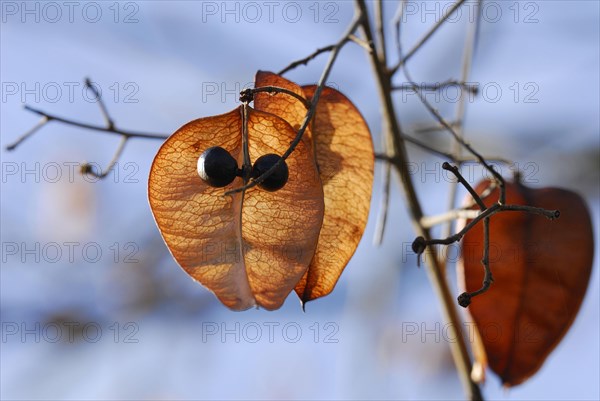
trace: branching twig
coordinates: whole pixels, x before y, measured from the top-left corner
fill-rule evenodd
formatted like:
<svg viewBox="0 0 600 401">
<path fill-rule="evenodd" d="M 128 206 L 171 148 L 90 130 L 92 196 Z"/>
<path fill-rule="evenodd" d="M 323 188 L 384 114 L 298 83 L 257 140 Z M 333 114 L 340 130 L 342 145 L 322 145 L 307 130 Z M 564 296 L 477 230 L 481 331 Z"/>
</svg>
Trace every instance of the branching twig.
<svg viewBox="0 0 600 401">
<path fill-rule="evenodd" d="M 90 78 L 85 78 L 85 86 L 91 90 L 94 94 L 106 123 L 107 128 L 114 129 L 114 121 L 110 116 L 102 98 L 101 95 L 93 84 Z"/>
<path fill-rule="evenodd" d="M 462 82 L 467 81 L 470 73 L 473 60 L 475 54 L 481 19 L 481 0 L 477 0 L 476 6 L 476 19 L 470 26 L 470 30 L 466 36 L 465 39 L 461 77 Z M 457 133 L 461 138 L 464 138 L 464 125 L 466 109 L 465 97 L 461 91 L 458 101 L 455 120 L 457 123 L 456 127 Z M 453 209 L 456 203 L 457 185 L 451 182 L 448 195 L 448 209 Z M 452 148 L 452 154 L 457 158 L 461 158 L 461 144 L 455 141 Z M 452 222 L 449 222 L 445 229 L 446 236 L 451 234 L 453 227 Z"/>
<path fill-rule="evenodd" d="M 24 108 L 29 111 L 42 116 L 47 119 L 47 123 L 54 121 L 86 129 L 100 131 L 107 133 L 121 135 L 130 138 L 141 138 L 163 140 L 167 139 L 169 135 L 160 134 L 156 134 L 134 131 L 106 127 L 84 123 L 57 116 L 34 108 L 26 104 Z M 12 144 L 7 146 L 7 150 L 12 150 L 27 137 L 31 135 L 30 131 Z"/>
<path fill-rule="evenodd" d="M 408 168 L 408 157 L 392 98 L 391 81 L 391 76 L 386 66 L 381 64 L 375 50 L 369 57 L 375 76 L 382 107 L 384 132 L 388 137 L 393 153 L 391 154 L 394 168 L 397 172 L 406 196 L 409 212 L 415 231 L 424 238 L 430 239 L 429 230 L 420 224 L 423 213 Z M 478 385 L 470 379 L 471 362 L 464 338 L 461 321 L 454 306 L 454 301 L 438 260 L 435 256 L 427 259 L 428 265 L 427 271 L 434 287 L 441 302 L 444 317 L 450 328 L 451 335 L 458 340 L 451 343 L 450 347 L 457 369 L 460 378 L 470 399 L 478 400 L 482 398 Z M 372 42 L 373 36 L 367 12 L 365 0 L 356 0 L 359 11 L 364 17 L 361 24 L 362 30 L 367 41 Z"/>
<path fill-rule="evenodd" d="M 432 27 L 399 61 L 394 67 L 390 69 L 390 75 L 395 74 L 398 69 L 402 67 L 430 38 L 444 23 L 466 0 L 458 0 Z M 402 7 L 404 6 L 403 2 L 400 6 Z M 398 22 L 399 24 L 400 19 L 399 17 Z"/>
<path fill-rule="evenodd" d="M 278 75 L 282 75 L 297 67 L 301 65 L 306 65 L 310 61 L 315 58 L 319 55 L 323 53 L 333 51 L 336 46 L 335 44 L 320 48 L 308 56 L 302 59 L 293 62 L 283 69 L 276 74 Z"/>
<path fill-rule="evenodd" d="M 311 101 L 311 103 L 304 120 L 299 129 L 296 136 L 286 151 L 281 157 L 269 170 L 242 186 L 225 192 L 225 195 L 230 195 L 247 190 L 261 183 L 277 170 L 282 163 L 286 160 L 300 142 L 304 133 L 316 111 L 317 104 L 330 72 L 341 49 L 348 41 L 348 37 L 354 33 L 363 19 L 362 14 L 357 14 L 345 33 L 337 44 L 333 47 L 328 61 L 323 71 Z"/>
<path fill-rule="evenodd" d="M 119 145 L 107 167 L 103 172 L 99 173 L 94 171 L 92 165 L 88 163 L 84 163 L 81 167 L 81 172 L 84 174 L 88 174 L 100 179 L 105 178 L 109 174 L 111 170 L 115 165 L 120 157 L 128 140 L 127 136 L 122 136 Z"/>
<path fill-rule="evenodd" d="M 14 142 L 6 147 L 7 150 L 11 151 L 18 147 L 23 141 L 31 136 L 47 123 L 54 121 L 86 129 L 100 131 L 107 133 L 116 134 L 121 136 L 121 140 L 107 168 L 102 172 L 95 172 L 91 164 L 86 163 L 81 166 L 81 173 L 88 174 L 101 179 L 106 177 L 117 162 L 123 151 L 126 143 L 131 138 L 135 138 L 158 139 L 163 140 L 169 137 L 165 135 L 144 133 L 140 132 L 121 130 L 116 128 L 113 120 L 110 116 L 100 94 L 89 78 L 85 78 L 85 87 L 92 90 L 95 95 L 102 114 L 106 124 L 104 127 L 75 121 L 47 113 L 27 105 L 23 107 L 29 111 L 42 116 L 42 118 L 38 124 L 20 137 Z"/>
<path fill-rule="evenodd" d="M 466 142 L 464 140 L 454 129 L 428 101 L 420 91 L 416 91 L 417 94 L 422 103 L 433 116 L 437 119 L 439 123 L 445 127 L 448 132 L 452 135 L 455 140 L 459 143 L 477 159 L 494 177 L 499 184 L 500 190 L 499 204 L 505 204 L 505 183 L 504 179 L 472 146 Z M 406 76 L 410 81 L 414 82 L 405 65 L 404 70 Z"/>
<path fill-rule="evenodd" d="M 475 217 L 458 233 L 448 236 L 444 239 L 440 239 L 426 240 L 422 237 L 418 237 L 413 243 L 413 249 L 417 254 L 421 254 L 429 244 L 442 244 L 447 245 L 458 241 L 472 228 L 482 219 L 484 220 L 484 252 L 482 263 L 484 270 L 484 280 L 480 289 L 470 293 L 466 292 L 462 293 L 458 298 L 459 305 L 466 307 L 470 304 L 472 297 L 479 295 L 487 291 L 493 281 L 493 278 L 489 263 L 489 235 L 490 217 L 496 213 L 506 211 L 517 211 L 540 214 L 552 220 L 558 218 L 560 214 L 558 210 L 548 210 L 531 206 L 515 205 L 506 205 L 497 203 L 488 209 L 480 196 L 463 177 L 456 166 L 452 166 L 446 162 L 441 166 L 446 170 L 451 171 L 470 194 L 477 205 L 479 206 L 481 213 Z"/>
<path fill-rule="evenodd" d="M 411 91 L 421 90 L 422 91 L 435 91 L 443 89 L 449 87 L 454 86 L 458 86 L 467 91 L 475 95 L 479 92 L 479 88 L 478 84 L 470 83 L 463 81 L 449 79 L 445 81 L 436 83 L 423 83 L 419 85 L 412 83 L 405 83 L 400 85 L 396 85 L 392 86 L 392 90 Z"/>
<path fill-rule="evenodd" d="M 280 93 L 286 94 L 291 96 L 300 101 L 304 105 L 307 110 L 310 108 L 310 102 L 300 95 L 290 90 L 284 88 L 271 86 L 267 86 L 263 87 L 255 88 L 250 88 L 240 91 L 240 101 L 246 103 L 251 102 L 254 98 L 254 93 L 265 92 L 274 95 Z"/>
<path fill-rule="evenodd" d="M 558 219 L 561 213 L 557 210 L 549 210 L 537 207 L 524 205 L 503 205 L 496 203 L 479 214 L 474 218 L 460 231 L 450 236 L 443 239 L 426 239 L 421 236 L 416 238 L 413 243 L 413 250 L 418 254 L 422 254 L 429 245 L 449 245 L 459 241 L 463 238 L 465 234 L 482 220 L 488 217 L 490 217 L 500 212 L 524 212 L 541 215 L 551 220 Z"/>
<path fill-rule="evenodd" d="M 456 166 L 453 166 L 446 162 L 442 163 L 442 168 L 453 173 L 456 177 L 459 183 L 461 183 L 470 194 L 479 207 L 482 212 L 486 209 L 486 206 L 480 197 L 468 182 L 464 178 Z"/>
<path fill-rule="evenodd" d="M 373 52 L 373 44 L 366 41 L 360 38 L 353 34 L 352 34 L 348 36 L 348 39 L 358 45 L 364 49 L 369 52 Z"/>
</svg>

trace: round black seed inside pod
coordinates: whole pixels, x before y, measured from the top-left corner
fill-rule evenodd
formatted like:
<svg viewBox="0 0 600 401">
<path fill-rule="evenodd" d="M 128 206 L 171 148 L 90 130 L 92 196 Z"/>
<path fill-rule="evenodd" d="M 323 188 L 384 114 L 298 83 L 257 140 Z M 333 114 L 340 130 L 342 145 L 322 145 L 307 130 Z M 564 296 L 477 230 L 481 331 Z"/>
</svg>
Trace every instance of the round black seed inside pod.
<svg viewBox="0 0 600 401">
<path fill-rule="evenodd" d="M 258 185 L 268 191 L 275 191 L 283 187 L 287 182 L 289 174 L 288 167 L 285 161 L 282 162 L 274 172 Z M 262 156 L 255 161 L 252 172 L 252 176 L 256 178 L 265 173 L 281 159 L 281 157 L 275 154 L 268 154 Z"/>
<path fill-rule="evenodd" d="M 220 147 L 210 147 L 201 154 L 198 160 L 197 169 L 198 173 L 202 180 L 212 187 L 223 187 L 229 185 L 236 177 L 238 168 L 236 160 L 231 155 L 228 151 Z"/>
</svg>

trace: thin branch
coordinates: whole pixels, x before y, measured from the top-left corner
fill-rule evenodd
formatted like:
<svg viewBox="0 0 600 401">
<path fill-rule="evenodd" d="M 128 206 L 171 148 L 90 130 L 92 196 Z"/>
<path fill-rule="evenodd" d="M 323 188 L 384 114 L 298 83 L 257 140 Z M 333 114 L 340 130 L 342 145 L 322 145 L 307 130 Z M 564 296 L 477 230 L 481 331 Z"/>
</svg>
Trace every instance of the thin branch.
<svg viewBox="0 0 600 401">
<path fill-rule="evenodd" d="M 52 118 L 44 114 L 41 119 L 38 123 L 25 133 L 21 136 L 13 143 L 6 146 L 6 150 L 11 151 L 17 147 L 24 141 L 31 136 L 42 127 L 49 122 Z"/>
<path fill-rule="evenodd" d="M 404 140 L 401 136 L 400 125 L 397 118 L 391 91 L 391 76 L 386 67 L 381 64 L 376 51 L 368 55 L 375 75 L 381 104 L 382 115 L 384 126 L 384 132 L 388 137 L 393 153 L 394 161 L 393 165 L 397 172 L 406 196 L 410 216 L 415 231 L 424 238 L 430 239 L 430 231 L 419 223 L 423 216 L 423 212 L 414 187 L 408 165 L 409 160 Z M 449 344 L 457 369 L 461 381 L 464 386 L 468 398 L 475 400 L 483 399 L 477 383 L 471 381 L 470 374 L 472 365 L 465 341 L 460 318 L 454 304 L 454 300 L 439 262 L 435 254 L 435 250 L 431 249 L 433 257 L 427 258 L 427 271 L 441 303 L 445 321 L 449 324 L 451 334 L 458 340 Z M 364 17 L 361 24 L 362 30 L 367 41 L 372 42 L 373 38 L 365 0 L 355 0 L 359 11 Z"/>
<path fill-rule="evenodd" d="M 398 55 L 400 55 L 404 52 L 402 51 L 401 38 L 401 21 L 404 16 L 405 6 L 406 0 L 400 0 L 398 6 L 396 13 L 393 19 L 393 23 L 395 30 L 395 37 L 396 47 Z"/>
<path fill-rule="evenodd" d="M 387 66 L 387 55 L 384 30 L 383 0 L 375 0 L 374 8 L 375 10 L 374 14 L 375 20 L 375 32 L 377 40 L 376 42 L 378 58 L 381 65 Z"/>
<path fill-rule="evenodd" d="M 81 171 L 83 174 L 87 174 L 95 177 L 101 179 L 105 178 L 107 176 L 118 161 L 123 151 L 128 140 L 127 136 L 122 136 L 119 145 L 107 167 L 102 172 L 98 173 L 93 170 L 93 166 L 88 163 L 84 163 L 81 167 Z"/>
<path fill-rule="evenodd" d="M 377 223 L 375 230 L 375 235 L 373 241 L 374 245 L 378 246 L 382 243 L 387 223 L 390 193 L 391 179 L 391 170 L 392 164 L 388 162 L 384 166 L 384 170 L 382 178 L 383 186 L 382 196 Z M 382 140 L 384 149 L 389 149 L 386 136 L 382 134 Z"/>
<path fill-rule="evenodd" d="M 477 0 L 476 6 L 476 20 L 470 25 L 470 29 L 465 38 L 461 77 L 461 81 L 466 82 L 469 76 L 476 48 L 481 16 L 481 0 Z M 466 107 L 465 97 L 461 91 L 459 98 L 455 119 L 458 123 L 456 126 L 457 134 L 464 139 L 464 126 Z M 448 209 L 453 209 L 456 202 L 457 187 L 455 183 L 451 183 L 448 195 Z M 455 141 L 452 148 L 452 153 L 457 159 L 461 157 L 461 144 Z M 450 235 L 453 228 L 452 222 L 449 222 L 445 229 L 445 236 Z"/>
<path fill-rule="evenodd" d="M 493 281 L 493 276 L 490 268 L 489 259 L 489 242 L 490 234 L 489 232 L 490 218 L 488 217 L 484 219 L 484 254 L 483 258 L 481 262 L 484 268 L 484 276 L 481 288 L 473 292 L 464 292 L 457 297 L 457 300 L 460 305 L 465 308 L 470 305 L 471 299 L 475 296 L 482 294 L 487 291 L 490 287 Z"/>
<path fill-rule="evenodd" d="M 345 33 L 340 41 L 334 47 L 331 51 L 330 57 L 325 67 L 318 83 L 314 94 L 312 98 L 310 107 L 301 126 L 298 131 L 296 136 L 286 151 L 281 157 L 269 170 L 242 186 L 225 192 L 225 195 L 230 195 L 247 190 L 261 183 L 278 169 L 294 150 L 301 140 L 304 133 L 316 111 L 317 104 L 330 72 L 341 49 L 348 41 L 348 37 L 356 31 L 362 19 L 362 15 L 358 14 Z"/>
<path fill-rule="evenodd" d="M 487 209 L 485 204 L 477 193 L 473 188 L 465 179 L 459 171 L 458 167 L 453 166 L 446 162 L 442 163 L 442 168 L 453 173 L 456 177 L 459 183 L 461 183 L 470 194 L 479 207 L 482 212 Z"/>
<path fill-rule="evenodd" d="M 97 100 L 103 116 L 105 120 L 107 128 L 114 129 L 114 120 L 110 116 L 102 98 L 101 95 L 93 84 L 89 77 L 85 79 L 85 86 L 91 90 L 94 94 Z"/>
<path fill-rule="evenodd" d="M 488 290 L 493 280 L 492 274 L 489 263 L 489 233 L 490 217 L 486 217 L 484 220 L 484 255 L 482 260 L 482 264 L 484 268 L 484 278 L 482 286 L 479 290 L 470 293 L 465 292 L 458 296 L 457 301 L 463 307 L 467 307 L 471 302 L 472 297 L 482 294 Z M 446 170 L 450 171 L 455 175 L 458 180 L 467 190 L 470 194 L 472 198 L 477 204 L 482 212 L 486 211 L 486 206 L 480 196 L 464 178 L 457 167 L 446 162 L 441 166 Z"/>
<path fill-rule="evenodd" d="M 441 131 L 445 131 L 446 129 L 443 125 L 439 124 L 440 123 L 433 125 L 428 123 L 426 124 L 415 124 L 411 130 L 417 134 L 422 134 Z M 456 121 L 449 121 L 447 122 L 450 126 L 455 127 L 461 124 L 459 123 L 461 122 Z"/>
<path fill-rule="evenodd" d="M 481 0 L 477 0 L 475 7 L 476 11 L 476 18 L 470 26 L 469 32 L 466 36 L 463 54 L 463 58 L 460 82 L 466 82 L 469 77 L 476 48 L 478 34 L 481 16 Z M 457 128 L 457 133 L 462 139 L 463 135 L 464 127 L 463 123 L 465 118 L 466 107 L 465 96 L 461 91 L 458 101 L 456 116 L 455 120 L 461 123 Z M 460 154 L 460 144 L 455 143 L 454 152 L 458 157 Z"/>
<path fill-rule="evenodd" d="M 276 74 L 278 75 L 282 75 L 291 70 L 292 70 L 301 65 L 307 65 L 309 61 L 315 58 L 319 55 L 326 52 L 333 51 L 336 46 L 335 44 L 320 48 L 308 56 L 302 59 L 293 62 Z"/>
<path fill-rule="evenodd" d="M 348 39 L 358 45 L 364 49 L 369 52 L 373 52 L 373 47 L 372 43 L 370 43 L 352 34 L 348 36 Z"/>
<path fill-rule="evenodd" d="M 286 94 L 291 96 L 300 101 L 304 105 L 307 110 L 310 108 L 310 102 L 300 95 L 290 90 L 284 88 L 271 86 L 263 86 L 265 87 L 254 88 L 250 88 L 240 91 L 240 101 L 247 103 L 253 100 L 255 93 L 264 92 L 274 95 L 280 93 Z"/>
<path fill-rule="evenodd" d="M 461 165 L 470 162 L 478 162 L 478 159 L 471 157 L 462 157 L 459 159 L 454 159 L 454 156 L 450 153 L 439 150 L 411 136 L 405 134 L 401 134 L 402 139 L 421 148 L 426 151 L 445 159 Z M 396 161 L 396 157 L 385 154 L 375 153 L 375 159 L 392 163 Z M 492 161 L 511 165 L 514 162 L 498 157 L 484 157 L 488 161 Z"/>
<path fill-rule="evenodd" d="M 454 86 L 458 86 L 467 91 L 475 95 L 479 92 L 479 84 L 468 83 L 464 81 L 453 80 L 449 79 L 449 80 L 441 82 L 435 83 L 423 83 L 419 85 L 412 83 L 405 83 L 400 85 L 396 85 L 392 86 L 392 90 L 409 91 L 414 91 L 419 90 L 424 91 L 435 91 L 443 89 L 449 87 Z M 462 98 L 462 92 L 461 95 Z"/>
<path fill-rule="evenodd" d="M 452 154 L 437 149 L 427 144 L 426 143 L 406 134 L 402 133 L 400 135 L 402 139 L 425 150 L 430 153 L 434 154 L 451 161 L 456 162 L 453 158 Z M 392 157 L 388 155 L 375 154 L 376 159 L 382 160 L 391 161 Z"/>
<path fill-rule="evenodd" d="M 153 134 L 116 129 L 114 122 L 110 116 L 100 94 L 89 78 L 85 78 L 85 86 L 91 90 L 95 95 L 106 125 L 103 127 L 75 121 L 50 114 L 27 105 L 23 105 L 25 109 L 42 117 L 39 123 L 11 144 L 5 148 L 10 151 L 13 150 L 25 140 L 36 132 L 43 126 L 49 122 L 54 121 L 86 129 L 99 131 L 107 133 L 116 134 L 121 136 L 121 140 L 112 158 L 107 167 L 104 171 L 96 172 L 90 163 L 84 163 L 81 167 L 82 174 L 87 174 L 101 179 L 106 177 L 113 168 L 122 154 L 128 140 L 135 137 L 150 139 L 158 139 L 163 140 L 169 137 L 165 135 Z"/>
<path fill-rule="evenodd" d="M 504 179 L 471 145 L 464 141 L 462 137 L 458 135 L 454 129 L 428 101 L 420 91 L 416 91 L 416 93 L 423 104 L 428 110 L 446 129 L 454 138 L 458 142 L 474 156 L 494 177 L 498 181 L 500 188 L 500 195 L 499 204 L 505 204 L 505 183 Z M 408 70 L 405 65 L 404 70 L 406 76 L 410 81 L 414 82 Z"/>
<path fill-rule="evenodd" d="M 242 171 L 242 178 L 245 185 L 250 177 L 252 168 L 251 161 L 249 153 L 248 138 L 248 107 L 246 103 L 244 103 L 242 109 L 242 148 L 243 152 Z"/>
<path fill-rule="evenodd" d="M 23 108 L 33 113 L 40 115 L 48 120 L 48 122 L 54 121 L 86 129 L 100 131 L 113 134 L 122 135 L 131 138 L 141 138 L 163 140 L 168 138 L 168 135 L 160 134 L 154 134 L 125 130 L 100 126 L 79 122 L 65 118 L 60 117 L 34 108 L 26 104 Z M 22 142 L 25 138 L 33 133 L 31 131 L 20 138 L 14 143 L 7 146 L 7 150 L 12 150 Z M 41 127 L 35 126 L 36 129 Z"/>
<path fill-rule="evenodd" d="M 413 243 L 413 250 L 416 249 L 415 253 L 420 254 L 430 245 L 449 245 L 459 241 L 463 238 L 465 234 L 482 220 L 488 217 L 490 217 L 500 212 L 525 212 L 540 215 L 552 220 L 556 219 L 560 217 L 560 212 L 557 210 L 549 210 L 542 208 L 524 205 L 504 205 L 496 203 L 479 214 L 474 218 L 460 231 L 452 235 L 442 239 L 426 239 L 422 237 L 417 237 Z"/>
<path fill-rule="evenodd" d="M 392 75 L 408 61 L 431 37 L 444 23 L 466 0 L 458 0 L 442 17 L 441 19 L 437 21 L 423 37 L 408 51 L 405 56 L 401 58 L 397 64 L 390 70 L 390 74 Z"/>
<path fill-rule="evenodd" d="M 480 214 L 480 210 L 464 209 L 455 209 L 438 215 L 430 216 L 423 216 L 420 221 L 421 225 L 424 227 L 429 228 L 445 223 L 449 221 L 453 221 L 459 219 L 472 219 L 476 217 Z"/>
</svg>

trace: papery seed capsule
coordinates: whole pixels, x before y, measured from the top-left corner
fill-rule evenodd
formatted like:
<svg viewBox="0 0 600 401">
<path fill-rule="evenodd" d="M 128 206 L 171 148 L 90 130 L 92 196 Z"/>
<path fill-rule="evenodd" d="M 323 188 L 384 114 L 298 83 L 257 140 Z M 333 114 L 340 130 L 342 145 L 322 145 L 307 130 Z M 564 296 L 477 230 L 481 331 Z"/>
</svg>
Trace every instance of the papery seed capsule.
<svg viewBox="0 0 600 401">
<path fill-rule="evenodd" d="M 286 184 L 289 175 L 288 166 L 284 160 L 272 174 L 266 178 L 263 182 L 259 184 L 260 187 L 268 191 L 275 191 L 281 188 Z M 280 155 L 272 154 L 268 154 L 262 156 L 255 161 L 252 171 L 252 176 L 256 178 L 265 173 L 281 159 Z"/>
<path fill-rule="evenodd" d="M 223 187 L 228 185 L 234 180 L 237 175 L 238 169 L 236 161 L 227 150 L 217 146 L 206 149 L 200 156 L 198 160 L 197 169 L 198 173 L 202 180 L 212 187 Z"/>
</svg>

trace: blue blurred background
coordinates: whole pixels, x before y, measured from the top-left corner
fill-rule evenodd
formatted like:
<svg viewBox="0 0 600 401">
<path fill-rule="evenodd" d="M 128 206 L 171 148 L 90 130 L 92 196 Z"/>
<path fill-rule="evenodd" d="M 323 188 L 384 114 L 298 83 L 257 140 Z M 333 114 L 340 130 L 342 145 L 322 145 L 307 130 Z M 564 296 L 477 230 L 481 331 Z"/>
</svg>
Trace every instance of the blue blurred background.
<svg viewBox="0 0 600 401">
<path fill-rule="evenodd" d="M 132 139 L 114 171 L 102 182 L 79 176 L 78 168 L 85 160 L 105 167 L 118 143 L 118 137 L 51 122 L 12 153 L 3 149 L 38 122 L 39 117 L 23 110 L 22 103 L 62 116 L 100 125 L 104 123 L 92 93 L 84 90 L 83 78 L 89 76 L 96 83 L 118 128 L 169 134 L 191 119 L 227 112 L 236 106 L 238 90 L 250 85 L 257 69 L 276 71 L 320 47 L 336 42 L 353 16 L 353 2 L 249 2 L 149 1 L 125 2 L 2 2 L 1 49 L 1 232 L 2 236 L 0 397 L 7 399 L 458 399 L 464 396 L 449 352 L 448 339 L 437 299 L 409 247 L 414 237 L 400 189 L 393 188 L 387 233 L 380 248 L 372 245 L 381 193 L 381 166 L 377 167 L 370 219 L 363 240 L 332 295 L 309 304 L 304 314 L 293 294 L 279 311 L 230 312 L 178 268 L 160 238 L 147 203 L 146 185 L 149 168 L 160 141 Z M 590 205 L 598 245 L 599 187 L 599 3 L 594 1 L 487 2 L 471 80 L 481 84 L 483 94 L 467 103 L 467 138 L 484 154 L 506 157 L 525 171 L 526 184 L 535 187 L 558 185 L 580 192 Z M 519 387 L 505 391 L 492 373 L 482 390 L 489 399 L 599 399 L 599 353 L 598 257 L 596 253 L 591 283 L 575 324 L 536 376 Z M 437 83 L 459 76 L 464 37 L 474 3 L 468 1 L 460 14 L 442 28 L 409 63 L 414 80 Z M 379 106 L 368 60 L 362 48 L 352 44 L 344 48 L 329 81 L 352 99 L 367 119 L 377 148 L 381 150 Z M 442 161 L 411 147 L 415 181 L 427 213 L 444 212 L 449 185 L 439 167 Z M 403 28 L 403 45 L 408 49 L 434 23 L 450 2 L 413 2 Z M 407 129 L 433 123 L 415 95 L 397 96 L 401 124 Z M 300 83 L 316 83 L 326 60 L 323 56 L 287 76 Z M 456 91 L 449 89 L 439 98 L 427 96 L 444 115 L 454 115 Z M 427 142 L 440 147 L 450 144 L 445 133 L 421 134 Z M 449 275 L 456 295 L 454 264 L 456 253 L 450 253 Z M 385 2 L 386 20 L 392 19 L 397 2 Z M 483 177 L 476 167 L 468 177 L 474 183 Z"/>
</svg>

